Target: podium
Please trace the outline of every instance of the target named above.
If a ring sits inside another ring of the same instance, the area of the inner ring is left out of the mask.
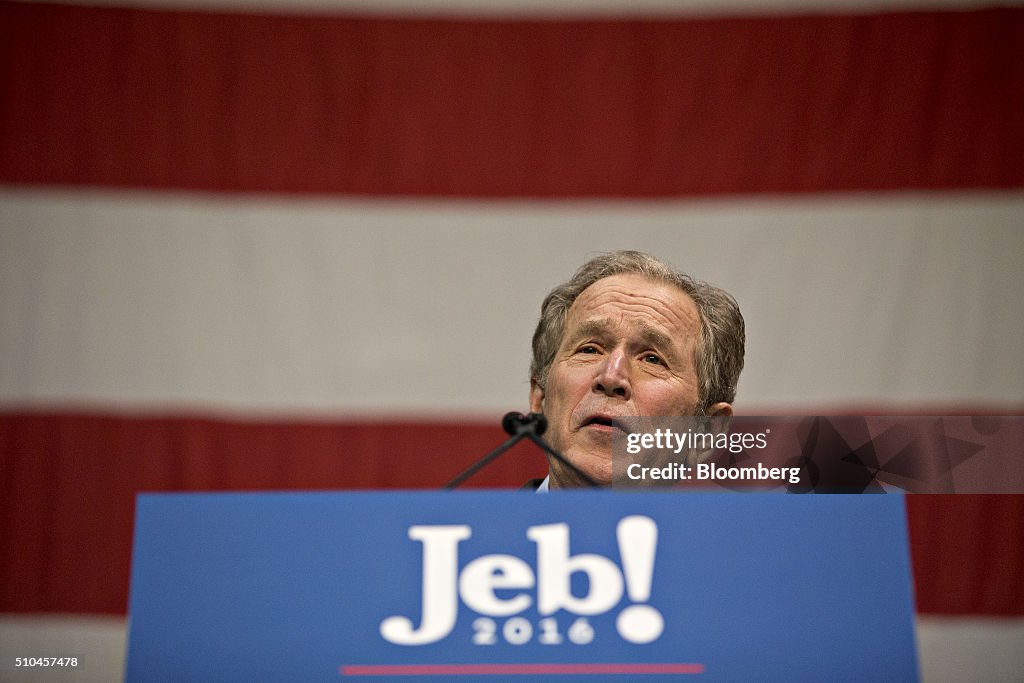
[[[130,600],[127,681],[229,681],[524,680],[651,681],[687,679],[712,681],[795,680],[905,681],[917,679],[910,570],[903,496],[813,495],[706,493],[626,493],[602,490],[539,495],[518,491],[166,494],[145,494],[138,497]]]

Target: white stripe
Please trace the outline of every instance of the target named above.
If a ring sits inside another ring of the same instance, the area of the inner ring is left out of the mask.
[[[738,298],[748,323],[748,358],[737,407],[816,410],[862,403],[876,407],[966,404],[1017,406],[1024,402],[1024,230],[1024,193],[921,195],[616,203],[342,201],[0,190],[0,401],[9,405],[100,404],[285,412],[483,416],[526,406],[530,338],[544,294],[594,253],[619,248],[645,249],[700,277],[724,287]]]
[[[962,9],[1020,5],[1022,0],[885,0],[282,0],[66,0],[65,4],[146,8],[213,10],[219,11],[285,13],[326,13],[395,16],[567,18],[606,17],[674,17],[728,15],[768,15],[798,13],[832,14]],[[51,0],[27,0],[46,3]]]
[[[53,615],[22,615],[0,614],[0,679],[20,683],[36,682],[71,681],[78,683],[106,683],[123,680],[126,648],[126,619],[113,616]],[[57,671],[51,668],[15,668],[16,657],[65,657],[78,659],[78,666]]]
[[[959,683],[965,681],[1019,681],[1024,670],[1024,618],[1007,618],[997,619],[937,617],[918,617],[917,630],[919,655],[922,679],[926,683]]]

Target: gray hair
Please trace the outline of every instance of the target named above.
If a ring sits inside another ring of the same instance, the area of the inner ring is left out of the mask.
[[[745,325],[736,300],[725,291],[675,270],[661,260],[642,252],[625,250],[601,255],[592,259],[579,268],[570,280],[552,290],[544,300],[539,321],[532,340],[533,356],[530,369],[530,380],[543,388],[549,371],[563,338],[568,311],[579,295],[598,280],[618,274],[639,274],[653,280],[666,282],[676,286],[695,302],[701,321],[701,332],[694,359],[698,377],[699,409],[702,414],[717,402],[734,402],[739,375],[744,365]]]

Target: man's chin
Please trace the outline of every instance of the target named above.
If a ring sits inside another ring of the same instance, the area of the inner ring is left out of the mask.
[[[612,465],[610,457],[606,454],[585,454],[566,454],[567,459],[577,468],[599,486],[610,486],[612,481]],[[553,488],[572,488],[589,487],[590,485],[580,474],[564,464],[552,462],[553,481]]]

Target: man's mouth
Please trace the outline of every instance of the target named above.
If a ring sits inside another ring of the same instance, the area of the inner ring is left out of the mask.
[[[595,415],[590,417],[589,417],[583,422],[582,426],[583,428],[592,427],[603,429],[612,429],[612,419],[610,416],[600,415]]]

